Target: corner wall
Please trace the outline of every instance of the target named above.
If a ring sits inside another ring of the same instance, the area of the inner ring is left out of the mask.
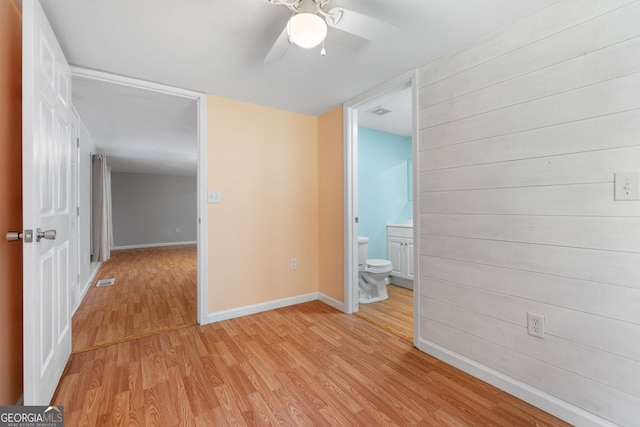
[[[22,242],[7,242],[4,238],[4,233],[10,230],[18,231],[22,229],[22,171],[21,167],[22,129],[22,79],[21,75],[22,23],[19,9],[13,0],[0,1],[0,207],[0,230],[3,234],[0,238],[0,350],[0,406],[16,404],[23,392],[23,355],[22,328],[23,324],[22,249]]]
[[[496,380],[512,392],[577,425],[600,424],[604,419],[625,426],[637,425],[640,405],[640,201],[614,201],[614,172],[640,171],[640,1],[561,1],[477,46],[420,68],[419,122],[420,126],[421,341],[421,348],[490,381]],[[527,334],[527,311],[545,316],[546,337],[542,339]]]
[[[209,95],[207,102],[208,126],[208,190],[221,190],[221,204],[208,204],[208,313],[212,314],[259,304],[318,293],[318,122],[316,117],[289,112]],[[290,270],[290,258],[297,258],[297,270]]]
[[[343,108],[339,107],[318,117],[318,220],[319,274],[319,293],[342,303],[344,302],[344,151]]]

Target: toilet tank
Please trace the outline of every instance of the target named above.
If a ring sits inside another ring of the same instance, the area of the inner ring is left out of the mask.
[[[359,265],[363,265],[365,264],[368,257],[368,247],[369,239],[366,237],[358,236],[358,263]]]

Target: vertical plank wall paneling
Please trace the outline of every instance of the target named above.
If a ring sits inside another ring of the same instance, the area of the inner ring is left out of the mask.
[[[625,426],[638,425],[640,418],[640,201],[614,201],[614,172],[640,171],[640,1],[622,0],[561,1],[486,41],[420,68],[419,127],[421,278],[421,345],[432,343],[506,375],[605,420]],[[546,338],[542,339],[527,335],[527,311],[545,315]]]

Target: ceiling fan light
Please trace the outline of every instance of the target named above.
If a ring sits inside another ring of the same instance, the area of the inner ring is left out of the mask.
[[[324,20],[319,16],[313,13],[299,13],[291,17],[287,27],[290,40],[292,42],[303,48],[311,48],[317,46],[324,40],[327,34],[327,26]]]

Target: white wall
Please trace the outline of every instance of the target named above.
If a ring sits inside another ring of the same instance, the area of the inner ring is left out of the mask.
[[[112,203],[114,238],[114,247],[160,245],[181,242],[195,242],[197,238],[197,204],[196,177],[191,177],[122,173],[113,173],[112,174]]]
[[[541,406],[582,426],[593,413],[596,424],[604,419],[626,426],[638,425],[640,418],[640,201],[613,201],[613,173],[640,170],[640,2],[627,0],[567,1],[558,3],[498,35],[467,50],[426,65],[420,71],[419,126],[421,269],[420,348],[494,381],[504,373],[509,388]],[[546,339],[526,335],[527,312],[546,316]]]
[[[79,249],[80,271],[80,285],[81,289],[77,293],[78,300],[73,302],[76,309],[89,286],[92,277],[99,267],[99,263],[91,263],[91,256],[91,154],[95,152],[95,145],[80,117],[78,134],[80,140],[79,181],[79,203],[80,211],[79,226],[80,240]]]

